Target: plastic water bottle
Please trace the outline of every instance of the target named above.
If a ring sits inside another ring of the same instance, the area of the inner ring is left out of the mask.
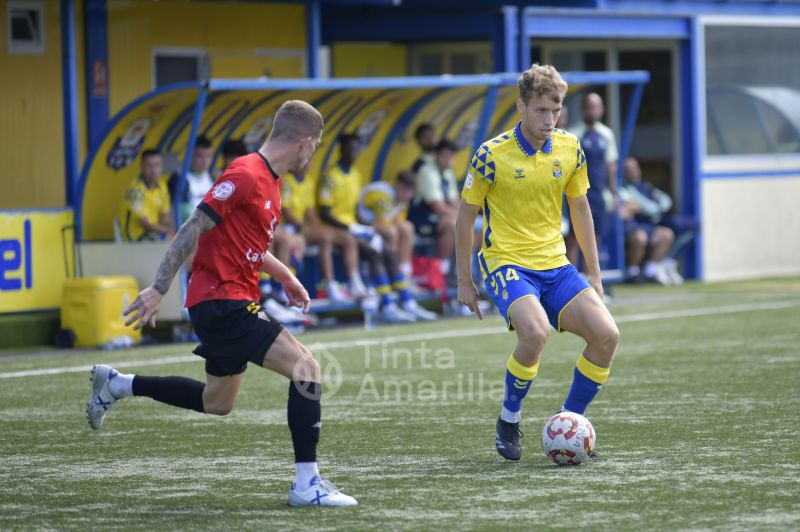
[[[126,349],[132,346],[134,342],[130,336],[118,336],[111,339],[100,347],[107,350]]]
[[[362,299],[361,305],[364,318],[364,330],[373,330],[377,321],[378,301],[375,296],[368,296]]]

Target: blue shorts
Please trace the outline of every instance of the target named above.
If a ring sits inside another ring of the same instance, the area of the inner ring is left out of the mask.
[[[553,328],[560,332],[560,316],[563,310],[581,293],[591,288],[587,281],[581,276],[573,265],[569,264],[564,266],[548,270],[536,271],[514,266],[501,266],[486,277],[485,284],[488,292],[501,314],[505,319],[509,330],[514,329],[510,322],[509,311],[510,307],[517,301],[526,297],[536,297],[542,305]]]
[[[624,232],[626,237],[630,236],[630,234],[638,230],[642,230],[647,236],[648,241],[653,235],[656,229],[656,225],[651,223],[644,222],[640,222],[635,220],[629,220],[624,223]]]

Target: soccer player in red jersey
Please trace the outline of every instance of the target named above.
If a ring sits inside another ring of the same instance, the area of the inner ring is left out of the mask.
[[[310,301],[307,291],[289,269],[267,251],[281,215],[280,194],[280,175],[286,172],[299,172],[307,166],[321,142],[323,118],[314,107],[304,101],[285,101],[276,114],[270,136],[257,152],[236,159],[229,165],[186,223],[181,227],[165,254],[152,285],[143,289],[124,313],[135,329],[155,324],[161,301],[180,266],[197,243],[186,303],[194,329],[201,342],[193,353],[205,358],[206,383],[183,377],[152,377],[122,374],[107,365],[96,365],[92,371],[92,391],[87,408],[88,421],[94,430],[100,428],[108,411],[121,399],[128,396],[145,396],[167,404],[209,414],[226,415],[232,411],[248,361],[290,378],[288,405],[288,422],[296,460],[296,478],[290,489],[289,505],[352,506],[358,502],[319,476],[316,459],[316,450],[321,424],[320,391],[320,368],[310,351],[259,306],[259,272],[263,271],[280,281],[291,305],[309,310]]]

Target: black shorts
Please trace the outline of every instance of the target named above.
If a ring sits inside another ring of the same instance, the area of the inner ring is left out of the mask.
[[[202,343],[193,352],[206,359],[206,372],[211,375],[221,377],[239,374],[245,371],[249,361],[263,367],[264,357],[284,327],[273,317],[266,313],[257,302],[238,300],[208,300],[189,308],[189,313],[194,330]]]

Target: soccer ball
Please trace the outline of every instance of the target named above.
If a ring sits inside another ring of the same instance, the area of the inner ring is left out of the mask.
[[[596,436],[593,426],[584,416],[570,412],[562,412],[553,416],[546,422],[542,435],[542,444],[544,452],[554,463],[561,465],[577,465],[583,463],[595,449],[596,441]]]

